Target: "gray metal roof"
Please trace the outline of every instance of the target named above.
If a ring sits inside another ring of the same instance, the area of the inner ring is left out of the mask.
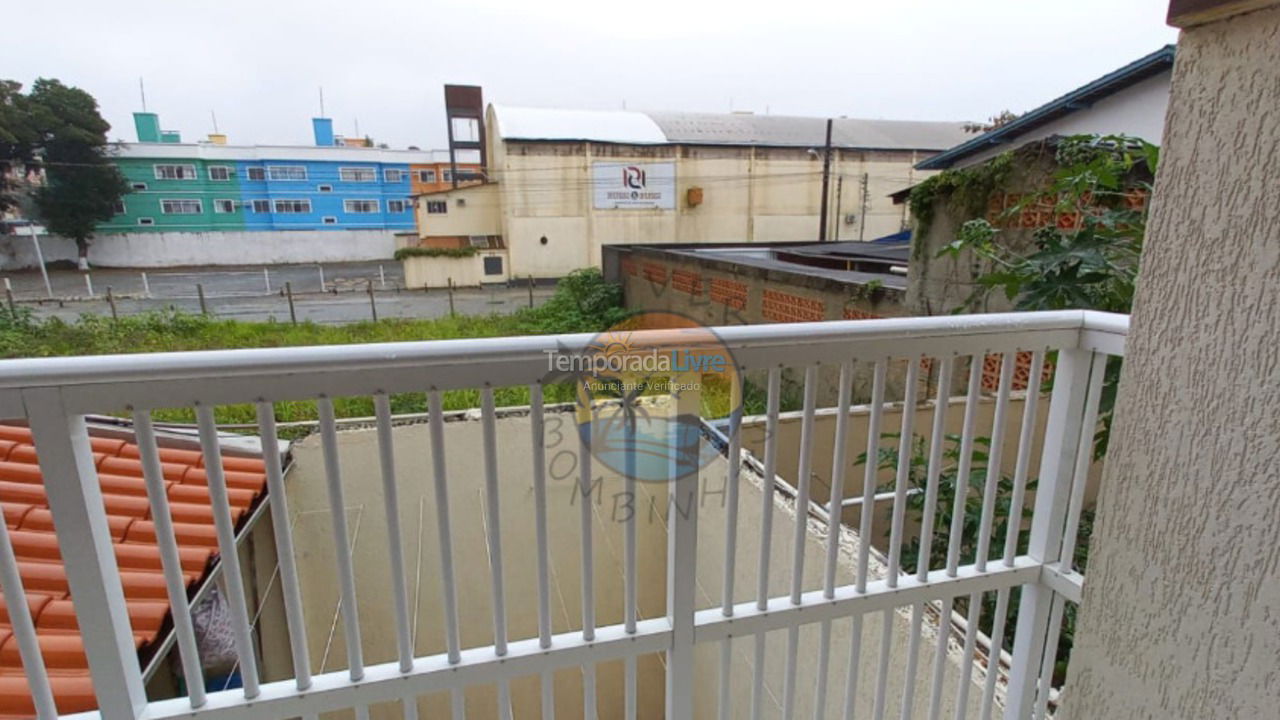
[[[721,114],[715,113],[661,112],[644,112],[653,119],[671,143],[745,145],[784,147],[820,147],[824,144],[826,118],[734,113]],[[942,150],[951,147],[967,138],[962,122],[940,122],[836,118],[833,122],[832,142],[834,147],[863,149]]]
[[[494,105],[493,110],[501,137],[512,140],[558,141],[570,140],[635,144],[674,144],[817,148],[824,144],[826,118],[729,113],[649,112],[622,110],[605,111],[526,108]],[[962,142],[967,137],[961,122],[937,122],[836,118],[833,123],[833,145],[838,148],[940,151]]]

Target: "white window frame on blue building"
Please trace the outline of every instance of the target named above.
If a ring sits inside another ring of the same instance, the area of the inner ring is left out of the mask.
[[[306,181],[308,177],[307,167],[299,165],[272,165],[266,167],[268,179],[275,181]]]
[[[367,166],[347,166],[343,167],[339,167],[339,179],[341,182],[362,183],[372,183],[377,181],[377,173],[376,168]]]
[[[274,199],[273,204],[273,211],[277,214],[308,214],[312,212],[312,206],[310,198],[292,198],[290,199]]]
[[[387,199],[387,213],[405,213],[409,207],[409,200],[405,199]]]
[[[391,183],[399,183],[404,181],[408,172],[407,170],[392,168],[387,168],[383,170],[384,182]]]
[[[343,199],[343,211],[348,214],[374,214],[378,213],[380,204],[378,200],[374,199]]]

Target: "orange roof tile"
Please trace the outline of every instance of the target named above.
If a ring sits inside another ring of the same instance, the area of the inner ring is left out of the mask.
[[[97,708],[79,631],[30,431],[26,427],[0,425],[0,501],[59,713],[73,713]],[[137,445],[119,438],[91,435],[90,440],[136,645],[141,652],[159,640],[170,610]],[[189,588],[204,577],[217,557],[217,544],[202,453],[193,450],[165,448],[159,449],[183,573]],[[35,713],[11,624],[5,597],[0,593],[0,717],[29,717]],[[265,488],[264,462],[257,458],[223,457],[223,462],[234,521],[242,521]]]

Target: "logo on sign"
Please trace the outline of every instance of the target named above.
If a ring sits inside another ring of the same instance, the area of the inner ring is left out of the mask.
[[[627,166],[622,169],[622,179],[624,187],[632,189],[632,199],[638,198],[638,191],[644,189],[646,185],[645,171],[639,167],[633,166]]]

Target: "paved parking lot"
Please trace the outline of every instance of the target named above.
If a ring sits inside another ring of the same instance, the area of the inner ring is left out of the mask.
[[[16,301],[40,315],[73,319],[84,313],[110,314],[111,310],[105,296],[109,287],[119,314],[128,315],[172,307],[191,312],[201,312],[199,293],[202,289],[209,314],[234,319],[290,321],[289,304],[284,292],[287,282],[294,296],[294,310],[298,320],[337,324],[371,319],[372,315],[368,290],[372,286],[378,318],[399,317],[427,318],[446,316],[451,309],[447,290],[405,290],[399,262],[386,262],[280,266],[238,268],[159,270],[100,269],[88,273],[88,284],[83,273],[67,270],[49,271],[54,299],[49,299],[39,271],[0,273],[9,280]],[[458,314],[510,313],[530,304],[529,291],[526,285],[512,286],[500,285],[481,288],[459,288],[454,292],[453,307]],[[538,285],[533,292],[533,303],[541,303],[555,291],[553,285]]]

